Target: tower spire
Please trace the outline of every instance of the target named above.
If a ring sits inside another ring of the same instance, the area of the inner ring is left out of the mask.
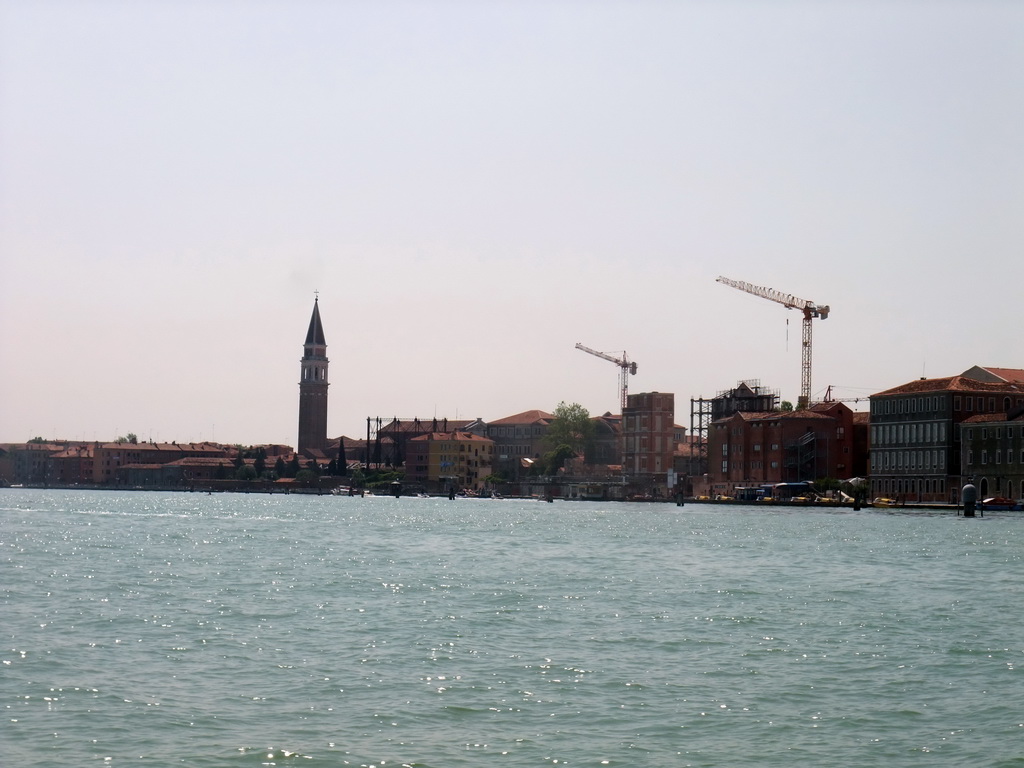
[[[315,294],[314,305],[303,348],[303,356],[300,362],[301,368],[298,439],[298,453],[306,453],[312,450],[324,450],[327,446],[327,433],[328,369],[329,361],[326,355],[326,343],[319,309],[318,290]]]

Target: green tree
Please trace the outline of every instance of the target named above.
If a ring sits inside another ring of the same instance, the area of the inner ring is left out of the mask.
[[[779,410],[783,412],[792,412],[794,409],[792,402],[785,400],[781,402]]]
[[[256,479],[258,475],[253,465],[245,464],[237,469],[235,475],[236,479],[244,481],[251,481]]]
[[[287,469],[283,457],[278,456],[275,463],[274,472],[278,477],[282,477],[286,476]]]
[[[563,401],[555,408],[554,416],[544,440],[556,452],[562,445],[566,446],[573,452],[583,454],[592,442],[594,434],[594,425],[586,408],[577,403],[568,404]]]
[[[295,482],[300,485],[307,486],[312,486],[317,482],[319,477],[315,471],[305,468],[298,471],[295,476]]]
[[[540,464],[540,474],[547,475],[555,475],[563,467],[566,460],[576,455],[576,451],[568,445],[563,443],[559,445],[553,450],[546,453],[537,464]]]
[[[257,448],[254,463],[254,467],[257,477],[262,477],[266,470],[266,450],[261,447]]]
[[[119,444],[123,443],[138,444],[138,439],[136,433],[129,433],[123,436],[120,436],[114,441]]]

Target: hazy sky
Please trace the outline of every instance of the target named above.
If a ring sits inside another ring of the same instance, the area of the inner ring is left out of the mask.
[[[437,2],[0,0],[0,442],[36,436],[105,440],[133,431],[142,439],[295,444],[301,348],[317,289],[331,363],[330,435],[363,435],[367,416],[496,418],[577,401],[594,413],[618,412],[618,368],[573,348],[576,342],[638,361],[630,390],[675,392],[678,423],[689,424],[690,401],[755,378],[795,402],[800,386],[800,315],[715,282],[718,274],[775,288],[833,308],[829,319],[815,323],[813,389],[819,398],[830,383],[841,397],[862,396],[923,376],[954,375],[975,364],[1024,368],[1024,2],[941,2],[686,2]]]

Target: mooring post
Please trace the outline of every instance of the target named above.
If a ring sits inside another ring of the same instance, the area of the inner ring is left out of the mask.
[[[963,487],[961,493],[961,498],[963,505],[963,513],[964,517],[975,517],[975,512],[977,501],[977,490],[973,483],[973,477],[971,477]]]

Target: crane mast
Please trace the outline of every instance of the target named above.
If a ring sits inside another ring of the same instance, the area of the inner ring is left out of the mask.
[[[621,408],[625,408],[627,403],[628,387],[628,375],[636,375],[637,367],[637,363],[629,361],[627,354],[624,351],[619,358],[612,355],[592,349],[580,343],[576,343],[575,348],[606,360],[615,364],[620,368],[619,380],[620,396],[620,402]]]
[[[802,332],[801,378],[801,389],[797,407],[801,409],[808,407],[810,403],[811,389],[812,333],[812,319],[827,319],[830,309],[828,305],[820,305],[770,288],[754,285],[747,282],[734,280],[719,276],[716,281],[737,289],[783,305],[788,309],[798,309],[803,313]]]

